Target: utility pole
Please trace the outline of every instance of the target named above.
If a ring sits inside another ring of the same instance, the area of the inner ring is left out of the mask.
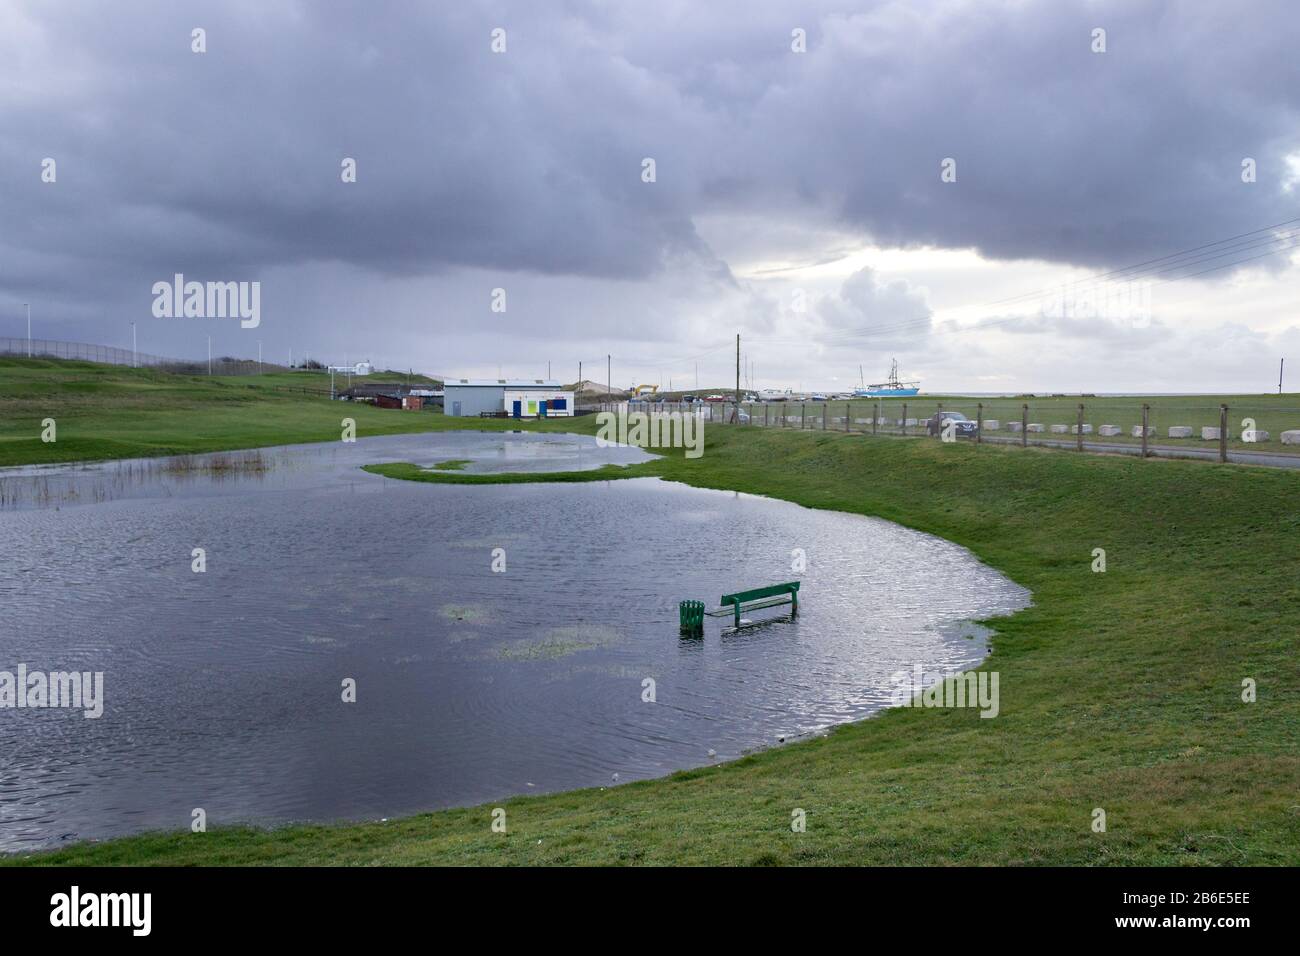
[[[138,367],[137,349],[136,326],[135,321],[131,322],[133,345],[133,362],[132,367],[134,368]]]
[[[207,336],[208,346],[208,375],[212,376],[212,362],[211,341],[211,337]]]
[[[551,378],[551,365],[550,361],[548,361],[548,365],[547,380],[549,381]]]
[[[1279,366],[1279,384],[1278,388],[1279,394],[1282,394],[1282,384],[1283,378],[1284,358],[1281,358]],[[29,339],[30,337],[30,331],[29,333]]]
[[[733,418],[735,422],[739,423],[739,414],[741,398],[740,385],[740,333],[736,334],[736,367],[735,390],[735,408]]]
[[[612,356],[607,353],[607,389],[608,401],[612,401]]]
[[[259,339],[258,344],[258,374],[261,375],[262,373],[262,343]]]
[[[24,303],[26,309],[27,325],[28,355],[29,360],[32,356],[32,343],[31,328],[30,305],[29,303]]]
[[[575,390],[575,405],[576,403],[576,393],[581,391],[582,379],[582,362],[580,359],[579,366],[579,373]]]

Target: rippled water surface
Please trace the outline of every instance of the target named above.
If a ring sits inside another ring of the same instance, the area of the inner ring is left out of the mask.
[[[710,762],[867,715],[888,702],[895,670],[953,670],[980,660],[986,648],[967,621],[1014,611],[1027,603],[1027,593],[950,543],[876,519],[810,510],[783,502],[644,479],[579,484],[476,486],[405,483],[365,474],[358,465],[374,461],[472,459],[473,467],[565,469],[642,459],[636,449],[597,449],[589,438],[461,432],[84,467],[0,470],[0,669],[103,671],[105,716],[86,720],[79,711],[0,709],[0,847],[11,849],[159,828],[186,828],[196,806],[217,823],[379,818],[508,795],[631,780]],[[803,581],[797,620],[777,609],[753,614],[774,622],[732,633],[710,617],[702,641],[679,638],[677,602],[797,578]],[[340,701],[342,679],[356,679],[357,702]],[[206,573],[191,571],[193,548],[206,550]],[[793,550],[806,553],[807,571],[791,573]],[[496,548],[505,549],[506,572],[491,571]],[[644,679],[653,678],[656,703],[642,702]]]

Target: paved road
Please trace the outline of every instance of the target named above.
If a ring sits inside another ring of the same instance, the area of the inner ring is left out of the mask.
[[[1295,469],[1300,467],[1300,455],[1264,452],[1228,451],[1229,462]],[[1213,448],[1182,447],[1165,445],[1148,445],[1151,457],[1192,459],[1217,461],[1219,456],[1217,442]],[[1094,442],[1085,439],[1083,446],[1086,451],[1100,453],[1123,454],[1141,456],[1140,445]],[[1072,440],[1030,439],[1029,445],[1068,449],[1076,449],[1076,442]],[[984,435],[983,442],[1020,445],[1021,439]]]

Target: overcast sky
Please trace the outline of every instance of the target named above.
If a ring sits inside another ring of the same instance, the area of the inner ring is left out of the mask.
[[[25,336],[24,302],[31,302],[34,336],[129,346],[135,320],[142,352],[189,357],[224,354],[360,359],[443,374],[539,376],[603,378],[612,353],[615,385],[661,384],[719,386],[734,380],[736,333],[755,387],[842,389],[883,378],[892,357],[928,391],[1272,391],[1280,357],[1300,358],[1300,116],[1300,15],[1293,2],[1126,2],[683,3],[183,2],[5,2],[0,3],[0,335]],[[261,282],[261,323],[255,330],[228,318],[155,318],[153,285],[179,272],[189,281]],[[1160,259],[1100,283],[1089,277]],[[505,312],[492,311],[495,289],[505,289]],[[347,158],[356,161],[356,182],[342,181]]]

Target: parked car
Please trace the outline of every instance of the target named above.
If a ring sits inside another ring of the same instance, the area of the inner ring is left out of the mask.
[[[815,402],[818,401],[827,401],[827,396],[821,393],[815,393],[811,395],[811,400]]]
[[[709,402],[723,402],[727,400],[724,395],[714,393],[705,397],[704,401]]]
[[[945,423],[951,421],[954,427],[953,432],[956,437],[975,437],[977,430],[977,423],[968,419],[963,413],[952,411],[938,412],[927,420],[926,426],[928,435],[934,437],[941,436],[945,427]]]

